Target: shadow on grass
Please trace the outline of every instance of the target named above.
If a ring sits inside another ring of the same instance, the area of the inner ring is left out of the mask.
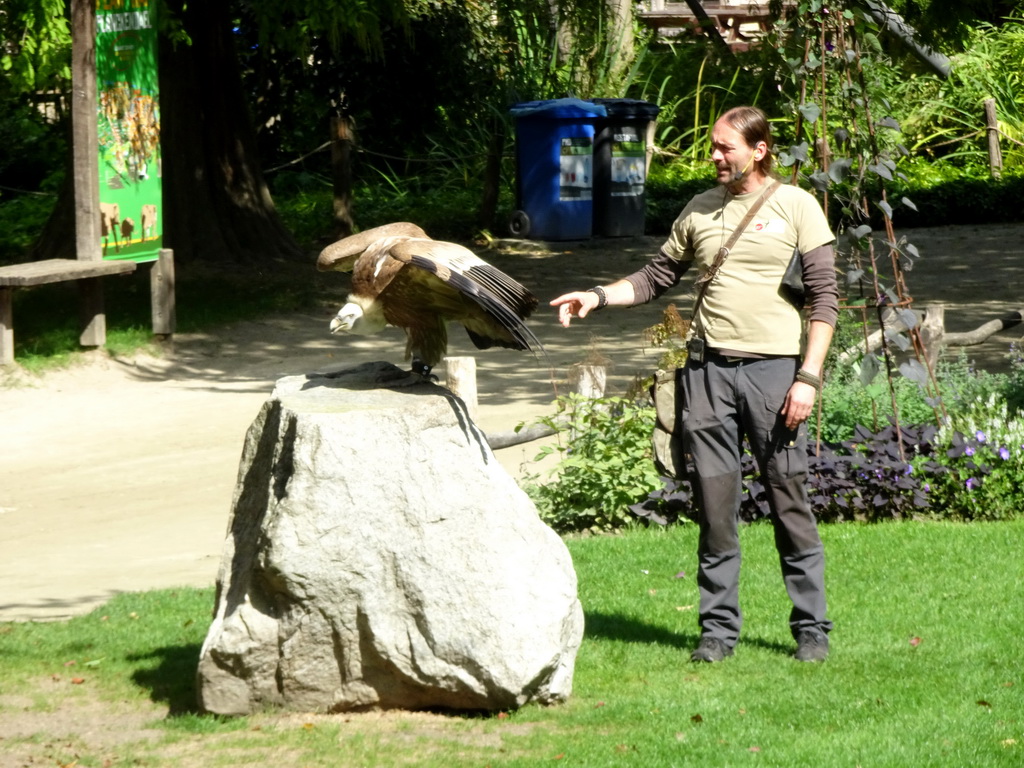
[[[699,627],[692,632],[678,633],[656,625],[650,624],[627,615],[604,613],[597,611],[585,611],[585,637],[592,639],[606,639],[629,643],[654,643],[665,646],[689,651],[696,647],[700,639]],[[793,648],[789,645],[749,634],[741,637],[740,643],[745,646],[758,648],[782,655],[792,655]]]
[[[675,648],[686,649],[694,647],[699,640],[698,632],[680,634],[658,626],[644,622],[632,617],[621,614],[613,614],[591,611],[585,611],[585,637],[592,639],[607,639],[630,643],[655,643]]]
[[[157,659],[157,665],[138,670],[132,674],[132,682],[149,691],[152,702],[165,702],[169,708],[169,717],[200,714],[197,702],[196,675],[201,647],[197,642],[181,645],[158,648],[149,653],[128,657],[131,662],[144,662]]]

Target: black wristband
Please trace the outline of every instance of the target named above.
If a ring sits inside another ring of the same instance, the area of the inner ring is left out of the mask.
[[[604,289],[600,286],[596,286],[586,291],[595,293],[598,297],[598,304],[595,310],[600,310],[606,307],[608,303],[607,295]]]
[[[820,377],[802,368],[796,372],[796,380],[814,387],[816,389],[821,389],[822,381]]]

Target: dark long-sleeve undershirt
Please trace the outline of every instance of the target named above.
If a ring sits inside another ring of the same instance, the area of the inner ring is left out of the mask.
[[[809,320],[825,322],[834,327],[838,316],[838,287],[834,267],[833,245],[827,244],[813,249],[802,255],[803,277],[808,306],[810,307]],[[624,278],[634,286],[634,305],[646,303],[660,296],[677,284],[693,263],[678,261],[662,251],[640,270]]]

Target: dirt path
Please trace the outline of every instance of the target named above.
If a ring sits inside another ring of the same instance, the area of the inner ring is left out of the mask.
[[[326,332],[333,309],[326,307],[221,329],[210,335],[178,336],[167,355],[123,361],[96,354],[83,365],[35,379],[15,372],[0,373],[0,423],[5,444],[0,459],[0,621],[59,618],[86,612],[120,591],[213,583],[218,564],[244,435],[278,377],[371,360],[401,361],[404,340],[393,328],[375,339],[337,339]],[[478,423],[488,432],[505,431],[550,411],[556,392],[565,392],[569,368],[594,352],[611,360],[610,393],[621,393],[637,371],[651,371],[658,355],[640,344],[642,329],[659,322],[663,304],[605,312],[563,331],[545,306],[530,325],[548,349],[548,361],[502,350],[477,352],[458,329],[452,329],[451,355],[476,355],[480,404]],[[915,230],[906,233],[922,255],[908,280],[918,306],[932,302],[947,303],[947,329],[959,332],[1021,307],[1023,225]],[[532,287],[544,302],[565,290],[607,282],[640,267],[661,243],[659,237],[554,245],[547,252],[527,243],[486,258]],[[1017,328],[970,353],[984,367],[1001,366],[1009,342],[1021,338]],[[537,444],[500,450],[498,458],[513,475],[536,453]],[[685,291],[678,289],[670,297],[685,306]]]

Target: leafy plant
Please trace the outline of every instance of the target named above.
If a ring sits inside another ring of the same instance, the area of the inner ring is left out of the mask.
[[[950,425],[940,431],[938,439],[950,446],[946,452],[945,470],[931,481],[932,506],[947,517],[968,520],[999,519],[1020,515],[1020,492],[1024,485],[1024,420],[1011,415],[1006,403],[993,394],[986,400],[975,402],[973,407],[957,415]]]
[[[939,158],[987,166],[988,154],[984,115],[985,99],[994,99],[999,130],[1002,135],[1003,163],[1008,167],[1024,165],[1024,105],[1019,96],[1024,81],[1019,63],[1024,55],[1024,18],[1018,13],[997,26],[986,23],[971,25],[966,32],[968,38],[963,51],[953,56],[949,79],[928,75],[905,79],[895,84],[896,101],[909,106],[903,124],[912,152],[924,154],[932,159]]]
[[[588,398],[572,393],[557,400],[559,415],[542,421],[567,432],[568,440],[541,449],[533,461],[540,461],[553,454],[560,457],[552,480],[540,485],[540,475],[526,475],[526,491],[534,501],[542,518],[558,531],[607,531],[624,526],[633,520],[628,510],[629,505],[644,497],[661,484],[651,459],[650,438],[654,421],[653,407],[623,398]]]

